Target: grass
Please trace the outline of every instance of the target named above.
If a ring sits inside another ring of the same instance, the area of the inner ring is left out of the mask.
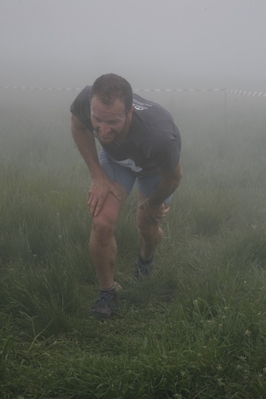
[[[97,293],[97,282],[90,257],[88,243],[91,222],[86,207],[86,192],[90,177],[69,136],[67,108],[72,99],[62,98],[54,120],[45,118],[54,113],[56,100],[49,99],[41,109],[30,93],[26,104],[11,122],[7,107],[3,115],[0,178],[1,191],[0,212],[0,397],[4,399],[100,399],[140,399],[144,398],[167,399],[181,398],[186,399],[262,399],[266,397],[266,243],[265,172],[266,168],[265,115],[255,103],[228,104],[227,134],[222,134],[221,125],[215,125],[215,114],[210,119],[204,106],[198,113],[202,118],[197,124],[185,114],[179,116],[182,128],[184,179],[172,204],[171,215],[163,222],[164,238],[156,253],[156,270],[150,281],[136,282],[132,275],[132,263],[139,250],[135,221],[136,197],[131,195],[118,222],[116,236],[119,249],[116,268],[116,280],[123,288],[118,294],[119,304],[116,316],[109,321],[101,322],[90,317],[89,308]],[[233,109],[239,114],[242,108],[246,111],[241,122],[233,117]],[[249,117],[252,113],[253,133],[250,137]],[[31,108],[35,111],[34,119],[29,118]],[[187,108],[196,106],[187,100]],[[58,114],[63,122],[62,127],[58,122]],[[15,103],[22,99],[9,98]]]

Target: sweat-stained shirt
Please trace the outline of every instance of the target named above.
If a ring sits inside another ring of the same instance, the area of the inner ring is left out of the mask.
[[[129,168],[140,175],[150,175],[158,173],[157,168],[167,171],[171,171],[175,169],[180,159],[181,139],[179,131],[170,113],[158,104],[145,99],[134,93],[133,96],[133,102],[134,110],[132,116],[132,120],[128,134],[122,143],[112,142],[105,145],[101,144],[108,157],[123,166]],[[89,131],[93,134],[93,127],[91,121],[89,93],[90,95],[91,86],[86,86],[79,94],[71,105],[70,110],[80,121],[86,125]]]

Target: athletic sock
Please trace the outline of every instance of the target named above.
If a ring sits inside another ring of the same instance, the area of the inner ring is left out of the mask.
[[[115,290],[115,288],[114,283],[110,288],[104,289],[100,289],[100,292],[110,292]]]
[[[141,257],[141,253],[138,258],[139,262],[143,265],[147,266],[153,263],[153,257],[149,260],[145,260]]]

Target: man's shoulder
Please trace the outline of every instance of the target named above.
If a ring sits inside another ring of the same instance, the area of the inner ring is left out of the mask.
[[[167,112],[162,106],[157,103],[150,100],[146,99],[135,93],[133,93],[133,105],[135,109],[140,111],[147,110],[155,108],[159,108]]]
[[[77,97],[78,99],[79,97],[80,101],[86,100],[84,101],[89,101],[90,94],[91,88],[91,87],[93,87],[88,85],[84,87],[80,92]]]
[[[91,86],[86,86],[77,96],[73,102],[70,107],[70,111],[75,115],[76,115],[78,119],[84,123],[88,120],[90,119],[90,96]]]
[[[138,129],[143,129],[147,132],[150,131],[154,134],[155,133],[161,133],[167,131],[175,131],[176,127],[172,116],[166,109],[157,103],[145,99],[134,93],[133,98],[134,116],[136,127],[138,124]]]
[[[135,113],[139,116],[140,119],[144,121],[146,120],[147,122],[152,121],[158,126],[158,122],[164,120],[168,120],[172,122],[173,120],[172,116],[164,107],[157,103],[150,100],[145,99],[135,93],[133,95],[133,105]]]

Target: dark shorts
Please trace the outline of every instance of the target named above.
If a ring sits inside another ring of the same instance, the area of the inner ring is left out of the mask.
[[[107,156],[106,152],[102,149],[99,154],[99,161],[101,166],[108,178],[112,179],[122,185],[126,190],[129,195],[132,190],[134,185],[136,181],[137,188],[140,192],[145,198],[150,198],[155,190],[162,177],[160,174],[156,174],[148,176],[140,176],[139,173],[135,172],[128,168],[117,163]],[[166,199],[165,203],[171,202],[172,196],[172,195]]]

